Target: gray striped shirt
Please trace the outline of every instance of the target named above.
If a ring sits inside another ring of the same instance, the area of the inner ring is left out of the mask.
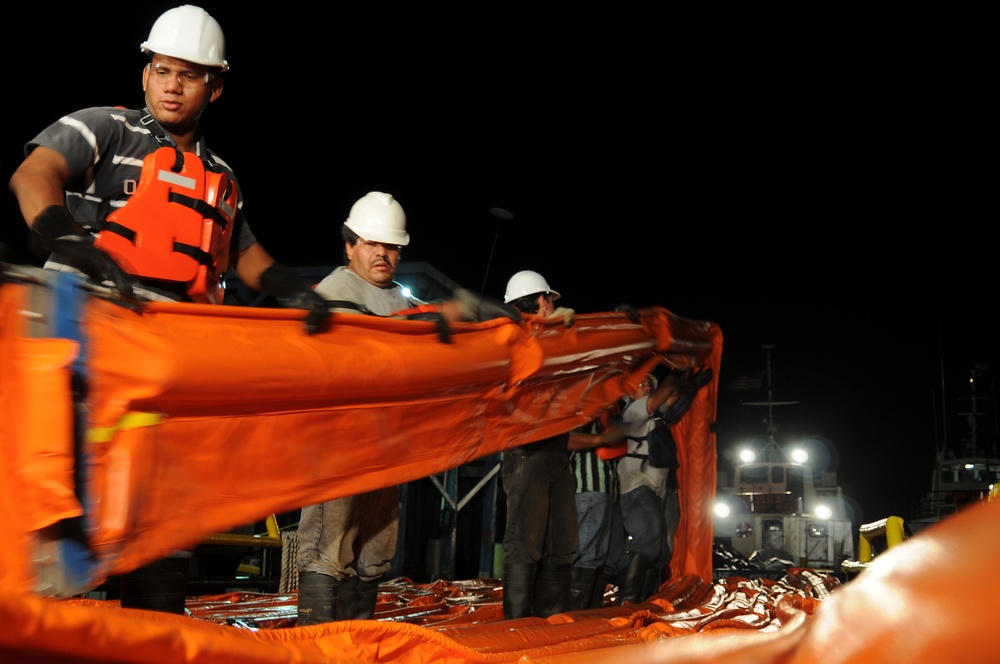
[[[135,191],[139,181],[144,157],[165,145],[176,146],[173,140],[146,109],[126,109],[119,107],[91,107],[68,114],[47,127],[25,145],[25,156],[40,145],[58,151],[68,162],[70,180],[66,187],[66,205],[75,220],[85,228],[96,232],[107,215],[125,204]],[[209,149],[200,135],[195,152],[201,159],[218,165],[236,184],[238,193],[237,214],[234,244],[238,251],[245,250],[257,241],[242,215],[243,193],[230,167]],[[46,268],[65,269],[57,256],[50,256]]]

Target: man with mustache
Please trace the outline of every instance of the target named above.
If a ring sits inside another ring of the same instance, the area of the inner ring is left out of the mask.
[[[303,626],[339,620],[373,619],[380,579],[390,568],[398,536],[399,500],[398,487],[387,487],[302,508],[299,527],[297,564],[298,578],[298,625]],[[439,315],[445,322],[486,320],[506,316],[519,323],[521,318],[516,310],[463,289],[456,289],[453,299],[429,304],[405,293],[402,286],[393,280],[404,248],[409,242],[404,209],[391,194],[373,191],[355,201],[341,230],[345,264],[336,268],[317,285],[315,289],[331,309],[387,317],[414,310]]]

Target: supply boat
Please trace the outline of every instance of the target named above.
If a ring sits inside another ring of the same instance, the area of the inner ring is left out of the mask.
[[[967,427],[965,435],[956,443],[949,440],[947,422],[944,422],[937,446],[928,489],[918,497],[911,516],[906,523],[910,533],[915,534],[971,505],[987,499],[990,493],[1000,482],[1000,458],[997,448],[995,398],[987,392],[992,390],[992,383],[986,380],[989,370],[987,365],[979,363],[967,372],[968,396],[958,397],[961,404],[957,415],[963,419]]]
[[[716,578],[732,574],[731,564],[723,554],[732,553],[754,564],[741,566],[741,574],[755,569],[780,571],[792,566],[800,566],[835,573],[839,572],[841,562],[854,556],[854,536],[850,513],[834,471],[817,472],[811,464],[806,447],[791,444],[779,445],[774,414],[774,407],[796,405],[797,401],[775,401],[772,382],[771,357],[772,345],[764,346],[767,364],[763,377],[767,398],[762,402],[744,402],[745,406],[767,407],[766,436],[762,443],[745,445],[739,452],[731,474],[720,472],[715,510],[714,533],[717,552]]]

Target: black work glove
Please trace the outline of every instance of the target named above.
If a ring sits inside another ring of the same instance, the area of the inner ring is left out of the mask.
[[[421,312],[406,314],[405,317],[408,320],[414,320],[429,321],[433,322],[437,325],[439,338],[442,343],[451,343],[451,331],[446,320],[440,312]]]
[[[698,391],[710,382],[713,376],[712,367],[707,367],[702,370],[686,375],[682,378],[681,393],[679,397],[663,414],[664,421],[669,425],[676,423],[690,408]]]
[[[631,305],[626,303],[618,304],[614,309],[615,312],[622,312],[627,314],[633,323],[638,323],[641,319],[640,315],[637,309]]]
[[[453,294],[453,298],[460,310],[463,319],[475,322],[481,322],[502,317],[508,318],[518,323],[522,322],[520,312],[515,308],[488,297],[478,295],[464,288],[457,288]]]
[[[123,299],[135,299],[131,277],[110,255],[94,246],[94,236],[88,234],[78,225],[65,207],[58,205],[53,205],[46,208],[35,219],[31,228],[41,239],[43,245],[50,251],[56,254],[67,264],[79,270],[98,283],[109,281],[113,283]]]
[[[330,313],[325,301],[306,281],[284,266],[275,262],[260,275],[260,283],[262,292],[279,300],[282,306],[289,308],[304,309],[308,312],[305,321],[307,333],[314,334],[318,332],[329,318]]]

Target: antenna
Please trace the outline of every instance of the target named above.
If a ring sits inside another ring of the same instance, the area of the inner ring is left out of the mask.
[[[966,412],[959,412],[958,415],[965,416],[969,429],[969,438],[966,443],[963,455],[968,456],[980,455],[978,433],[978,418],[986,414],[979,410],[980,401],[989,400],[989,397],[977,395],[977,383],[980,377],[989,367],[984,364],[978,363],[970,370],[968,382],[970,389],[970,396],[959,399],[970,402],[970,410]]]
[[[513,219],[514,215],[506,209],[498,207],[491,207],[490,214],[497,218],[496,228],[480,291],[480,296],[485,295],[485,291],[487,280],[491,265],[498,237],[500,226],[502,221],[509,221]]]
[[[800,403],[796,401],[775,401],[773,396],[771,352],[776,346],[765,343],[762,347],[766,354],[766,374],[767,402],[744,402],[743,405],[760,406],[768,406],[767,427],[768,441],[764,447],[763,456],[765,460],[774,461],[780,460],[781,453],[775,437],[777,430],[773,414],[773,407],[781,405],[794,405]]]

